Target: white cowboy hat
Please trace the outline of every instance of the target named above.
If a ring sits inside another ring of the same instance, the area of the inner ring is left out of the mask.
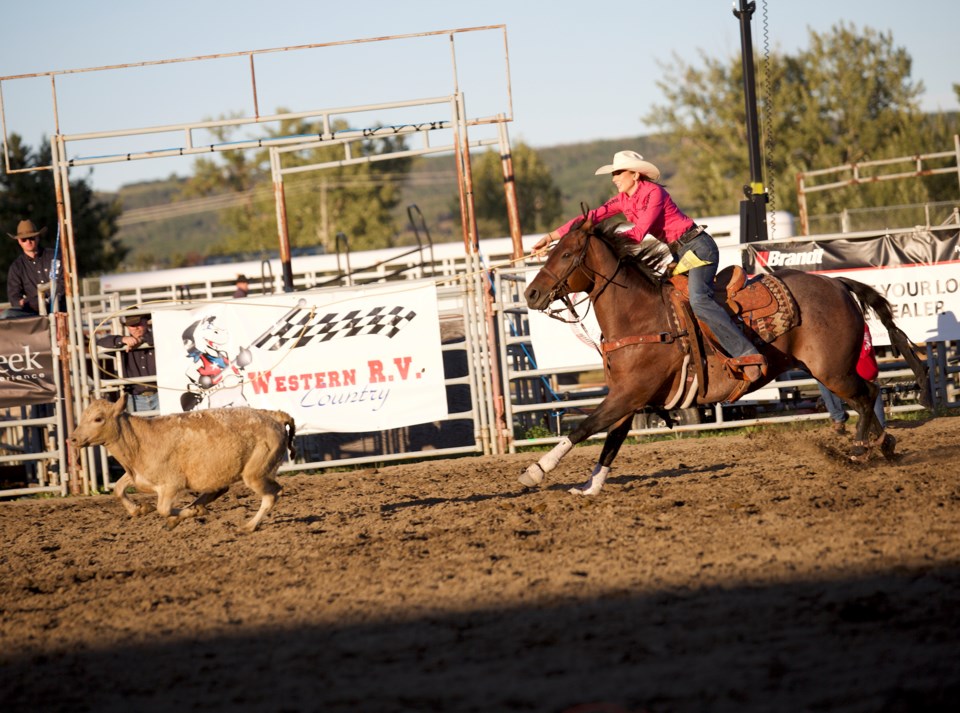
[[[633,151],[619,151],[614,156],[612,164],[606,165],[601,167],[595,171],[595,175],[609,174],[619,170],[627,170],[637,172],[645,176],[654,181],[659,180],[661,174],[659,169],[653,164],[644,160],[642,155]]]

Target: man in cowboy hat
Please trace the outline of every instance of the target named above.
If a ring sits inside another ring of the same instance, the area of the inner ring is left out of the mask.
[[[9,237],[19,242],[22,252],[12,263],[8,271],[7,282],[8,298],[11,306],[3,313],[3,318],[34,316],[39,313],[38,286],[50,282],[54,269],[53,262],[54,252],[39,245],[39,239],[46,232],[46,228],[38,229],[31,220],[22,220],[18,224],[16,234],[7,233]],[[62,270],[56,269],[57,293],[61,298],[58,302],[59,312],[64,304],[63,279]]]
[[[97,339],[98,346],[105,349],[120,351],[121,374],[116,375],[124,378],[149,377],[156,377],[156,366],[154,340],[149,315],[128,315],[122,321],[127,330],[127,335],[107,335]],[[154,411],[160,408],[156,383],[137,382],[126,385],[125,389],[134,396],[128,403],[134,411]]]
[[[243,274],[238,274],[235,283],[235,291],[232,298],[244,298],[248,296],[249,290],[249,279]]]
[[[595,224],[621,212],[633,225],[623,233],[640,243],[648,234],[667,244],[682,271],[687,271],[691,307],[698,319],[708,326],[740,372],[741,378],[752,383],[764,377],[766,360],[713,297],[713,281],[716,274],[719,250],[713,238],[678,208],[666,190],[659,184],[660,170],[635,151],[619,151],[614,155],[613,162],[596,170],[595,175],[611,174],[618,193],[611,199],[585,216]],[[577,217],[543,236],[533,247],[532,254],[542,254],[550,243],[563,237],[582,217]]]

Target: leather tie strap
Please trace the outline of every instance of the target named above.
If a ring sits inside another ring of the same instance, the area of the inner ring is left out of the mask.
[[[604,354],[614,351],[627,346],[649,343],[661,343],[666,344],[673,343],[680,334],[676,335],[666,332],[661,332],[656,334],[636,335],[610,341],[604,341],[601,346]]]

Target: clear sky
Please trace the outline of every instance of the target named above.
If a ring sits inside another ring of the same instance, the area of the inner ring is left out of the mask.
[[[740,57],[740,31],[731,0],[675,0],[592,3],[581,0],[444,0],[337,2],[314,0],[86,0],[20,0],[5,4],[0,45],[0,76],[5,76],[501,24],[506,25],[514,121],[509,124],[510,138],[536,147],[641,135],[650,130],[641,120],[651,105],[664,101],[656,83],[662,64],[677,54],[696,66],[701,53],[717,58]],[[448,93],[451,82],[448,40],[364,44],[304,60],[303,53],[274,54],[257,61],[257,87],[262,115],[283,106],[296,110],[339,107]],[[960,81],[960,1],[920,0],[911,3],[870,0],[759,0],[751,25],[759,68],[764,36],[764,2],[770,47],[788,52],[807,46],[809,29],[823,33],[842,20],[892,34],[896,45],[905,48],[914,60],[913,78],[927,87],[921,104],[927,110],[959,110],[952,84]],[[251,108],[235,98],[251,95],[247,60],[214,63],[216,71],[196,70],[197,63],[62,77],[56,81],[62,132],[68,133],[201,120]],[[470,115],[506,110],[504,51],[499,34],[478,32],[457,40],[458,72]],[[8,132],[20,133],[32,146],[53,133],[50,80],[5,81],[2,86]],[[94,187],[111,190],[123,183],[190,172],[190,158],[130,162],[92,170]],[[156,149],[183,144],[166,136]]]

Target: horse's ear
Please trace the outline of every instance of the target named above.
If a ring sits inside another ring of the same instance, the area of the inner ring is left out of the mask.
[[[589,206],[585,202],[581,202],[581,208],[584,221],[580,227],[585,231],[589,231],[592,229],[593,225],[592,221],[588,219],[588,215],[590,211]]]

